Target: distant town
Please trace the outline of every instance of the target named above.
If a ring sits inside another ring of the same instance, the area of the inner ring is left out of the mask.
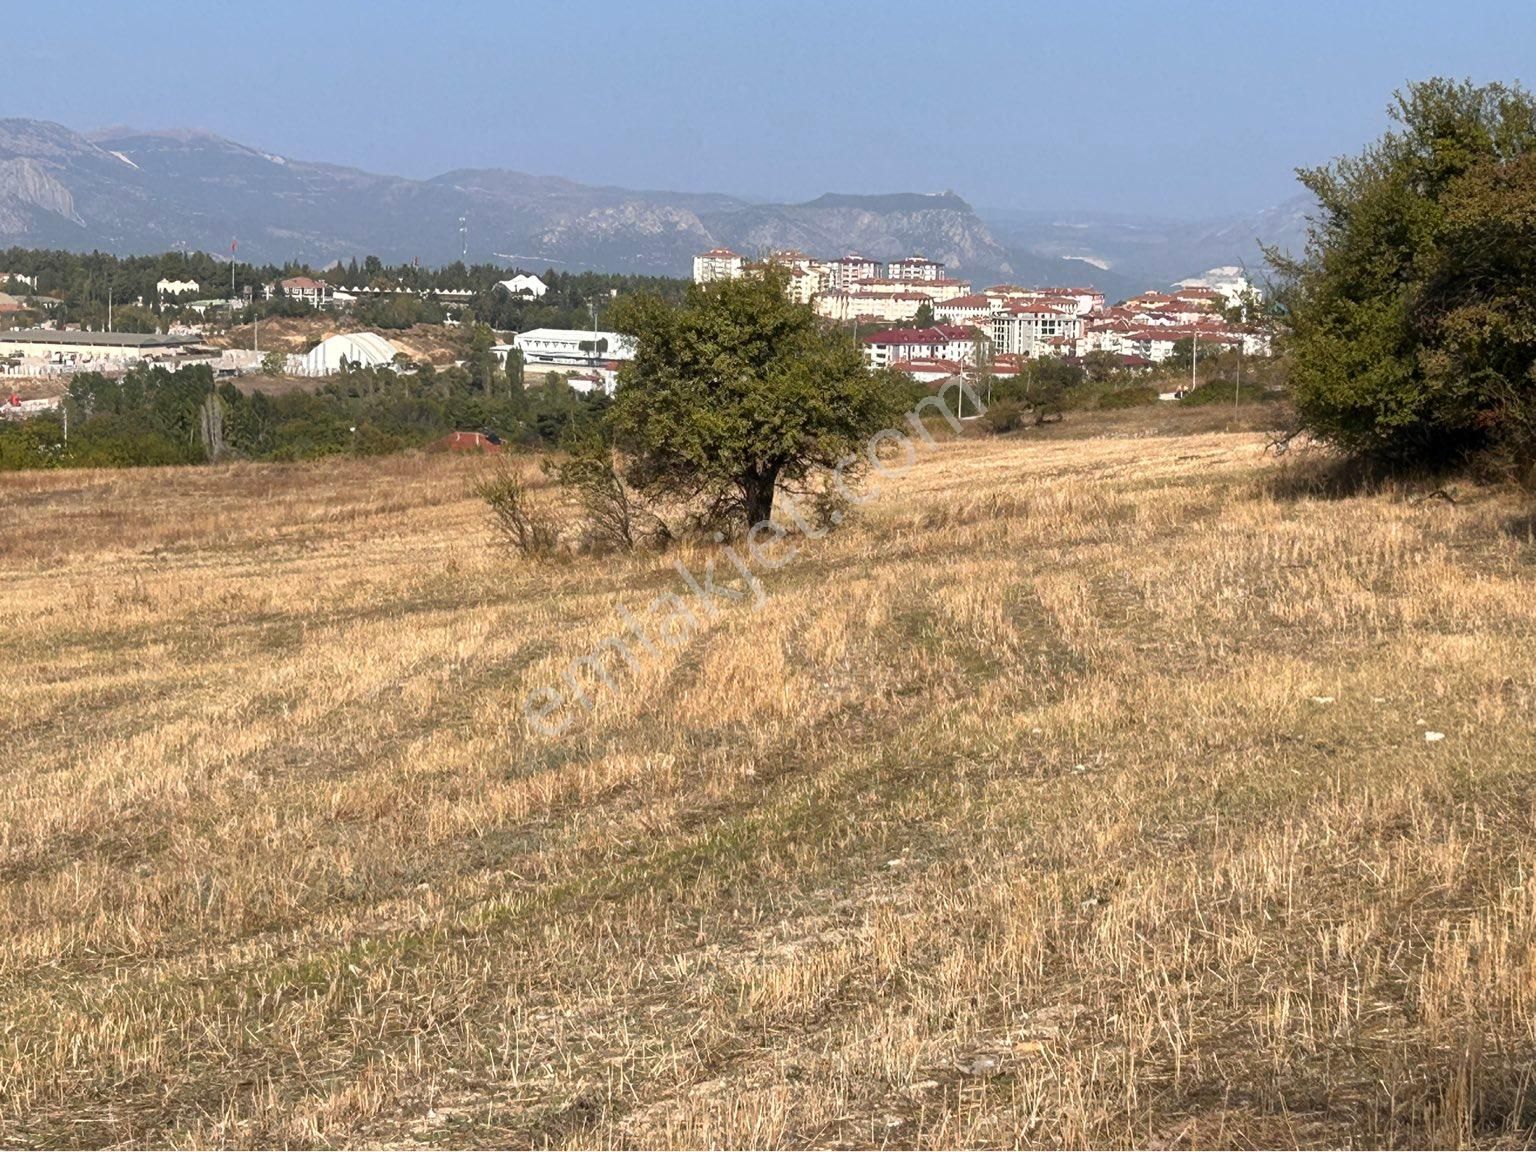
[[[1078,364],[1091,355],[1126,373],[1152,369],[1173,357],[1183,343],[1208,352],[1233,349],[1247,355],[1268,355],[1271,340],[1264,326],[1242,320],[1256,312],[1257,291],[1237,267],[1223,268],[1111,305],[1092,287],[1028,287],[1005,283],[981,287],[949,274],[944,263],[917,255],[883,262],[854,252],[824,259],[794,249],[749,256],[716,247],[693,257],[693,281],[700,285],[778,270],[790,299],[807,304],[829,321],[851,327],[870,367],[901,372],[930,387],[980,366],[1002,379],[1017,375],[1028,362],[1055,359]],[[411,350],[368,326],[369,310],[390,299],[429,305],[448,329],[497,305],[540,303],[550,286],[530,272],[486,272],[480,287],[407,284],[376,276],[338,285],[309,273],[246,283],[229,295],[213,295],[196,279],[168,275],[155,282],[151,309],[142,295],[119,303],[156,322],[130,332],[114,329],[110,303],[100,324],[70,322],[62,299],[39,292],[37,275],[0,270],[0,371],[7,378],[66,377],[78,371],[119,372],[137,364],[207,363],[219,378],[257,374],[320,379],[349,369],[409,366]],[[490,350],[504,366],[514,360],[536,375],[556,373],[575,392],[613,392],[619,367],[634,355],[630,340],[598,325],[598,300],[592,300],[590,328],[537,326],[506,334]],[[335,315],[338,320],[302,351],[262,349],[262,325],[277,304],[297,312]],[[0,414],[22,415],[57,403],[47,396],[22,402],[11,389],[0,395]],[[240,314],[250,318],[249,346],[235,347],[224,336]]]
[[[787,278],[787,293],[831,320],[879,327],[859,336],[868,364],[902,371],[925,383],[946,379],[989,356],[992,372],[1003,377],[1016,373],[1024,360],[1057,357],[1071,361],[1095,352],[1113,354],[1124,369],[1150,368],[1170,358],[1181,341],[1261,355],[1270,352],[1270,336],[1258,326],[1236,323],[1229,318],[1250,309],[1258,292],[1237,267],[1216,268],[1205,276],[1179,282],[1169,293],[1146,292],[1109,308],[1102,292],[1082,287],[1029,288],[1001,283],[976,290],[968,280],[947,276],[945,264],[916,255],[883,263],[855,253],[822,260],[796,250],[775,251],[754,260],[720,247],[694,256],[693,277],[696,284],[738,278],[776,266]]]

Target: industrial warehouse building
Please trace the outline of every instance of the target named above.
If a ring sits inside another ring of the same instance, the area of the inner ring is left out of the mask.
[[[96,363],[121,365],[147,360],[171,360],[197,341],[192,337],[151,334],[110,332],[60,331],[42,329],[22,329],[0,332],[0,357],[19,357],[32,360],[44,360],[54,364],[77,364]]]

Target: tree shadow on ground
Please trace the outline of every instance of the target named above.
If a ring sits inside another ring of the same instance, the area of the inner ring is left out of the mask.
[[[1399,475],[1394,476],[1378,465],[1339,454],[1326,449],[1310,447],[1298,450],[1293,449],[1280,455],[1280,465],[1262,477],[1257,484],[1262,495],[1280,502],[1327,501],[1372,496],[1413,487],[1413,481]]]

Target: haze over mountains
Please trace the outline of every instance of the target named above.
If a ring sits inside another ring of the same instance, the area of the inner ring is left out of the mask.
[[[466,220],[469,259],[530,267],[688,275],[692,254],[720,244],[747,253],[789,246],[827,257],[854,249],[881,260],[919,252],[976,281],[1089,282],[1113,297],[1160,285],[1223,263],[1260,266],[1257,240],[1298,248],[1310,202],[1304,196],[1250,216],[1192,223],[1039,210],[1001,209],[981,215],[955,192],[825,196],[800,204],[762,203],[724,194],[629,190],[501,169],[457,170],[419,181],[271,154],[208,133],[115,128],[84,134],[44,120],[0,119],[0,246],[53,247],[131,254],[181,248],[225,252],[237,237],[241,259],[323,265],[372,254],[391,261],[449,262],[461,255],[460,219]]]

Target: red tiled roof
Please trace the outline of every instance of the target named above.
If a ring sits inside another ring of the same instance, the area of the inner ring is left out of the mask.
[[[953,298],[936,304],[936,308],[981,308],[985,309],[990,307],[990,300],[985,294],[974,294]]]
[[[976,329],[966,325],[936,325],[928,328],[901,328],[884,330],[861,337],[862,342],[868,344],[898,345],[909,344],[939,344],[958,340],[975,339]]]
[[[964,366],[958,362],[939,358],[915,358],[894,362],[889,366],[897,371],[916,372],[926,372],[945,371],[952,374],[962,372]]]

